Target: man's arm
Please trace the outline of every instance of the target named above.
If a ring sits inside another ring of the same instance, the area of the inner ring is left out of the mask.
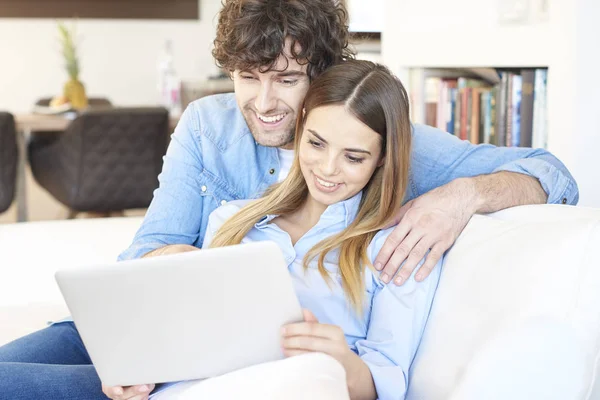
[[[548,152],[542,149],[496,147],[488,145],[473,145],[435,128],[416,125],[414,129],[411,173],[407,195],[408,202],[401,208],[394,222],[399,224],[386,242],[376,260],[375,267],[382,270],[382,280],[391,281],[402,262],[406,261],[395,279],[396,284],[404,283],[419,261],[431,250],[416,277],[418,281],[426,277],[445,251],[451,247],[474,213],[487,213],[518,205],[547,203],[577,204],[578,198],[578,188],[573,178],[563,164]]]
[[[165,157],[162,171],[159,176],[160,187],[156,190],[152,201],[141,226],[137,232],[133,241],[129,248],[119,255],[119,260],[140,258],[145,255],[158,255],[163,252],[167,254],[178,248],[167,245],[187,245],[191,247],[198,240],[200,231],[203,201],[202,185],[198,180],[203,168],[202,157],[200,147],[200,129],[193,102],[183,114],[175,130]]]
[[[465,186],[465,190],[470,196],[473,206],[470,212],[471,215],[477,213],[490,213],[514,206],[532,204],[543,204],[547,203],[548,195],[542,187],[538,179],[530,176],[512,172],[507,172],[503,171],[487,175],[482,175],[471,178],[461,178],[457,179],[457,184]]]

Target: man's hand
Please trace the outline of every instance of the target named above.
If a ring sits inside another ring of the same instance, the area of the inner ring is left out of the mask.
[[[174,245],[168,245],[157,249],[143,255],[142,258],[146,258],[158,256],[163,255],[175,254],[187,252],[201,250],[194,246],[183,244],[176,244]]]
[[[141,385],[125,387],[118,386],[110,387],[102,384],[102,390],[105,395],[109,398],[115,400],[144,400],[148,399],[150,392],[154,389],[155,385],[153,383],[148,385]]]
[[[408,279],[419,262],[427,255],[425,262],[420,268],[415,279],[421,281],[426,278],[443,255],[453,244],[477,209],[476,200],[473,186],[465,179],[451,182],[408,202],[402,206],[395,220],[391,225],[398,224],[386,240],[375,261],[375,268],[382,271],[381,280],[387,283],[393,278],[402,263],[406,261],[394,279],[394,284],[401,285]]]

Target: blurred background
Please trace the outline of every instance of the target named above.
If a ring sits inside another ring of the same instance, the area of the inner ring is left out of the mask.
[[[204,95],[233,91],[231,81],[214,63],[211,52],[220,0],[0,0],[0,165],[0,172],[17,170],[17,179],[11,183],[7,172],[0,175],[0,223],[121,215],[142,215],[149,203],[169,134],[188,103]],[[358,57],[387,64],[402,80],[410,93],[413,122],[434,125],[473,143],[546,148],[561,159],[573,173],[580,186],[580,205],[600,207],[600,99],[600,84],[596,72],[600,59],[596,44],[600,36],[600,3],[596,0],[347,0]]]

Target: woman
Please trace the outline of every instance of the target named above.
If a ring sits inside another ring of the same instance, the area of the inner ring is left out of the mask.
[[[282,348],[287,357],[312,352],[322,352],[334,357],[344,368],[351,399],[403,398],[407,388],[409,368],[419,343],[429,312],[440,273],[439,264],[424,282],[418,283],[412,278],[403,286],[385,285],[378,278],[379,273],[371,266],[390,230],[380,230],[389,225],[402,203],[407,184],[411,138],[408,99],[402,84],[385,67],[366,61],[348,61],[329,69],[313,83],[305,99],[303,114],[299,116],[296,127],[294,162],[287,179],[273,187],[260,199],[254,201],[232,202],[216,210],[211,216],[203,247],[217,247],[270,239],[278,243],[288,264],[298,298],[305,311],[305,321],[282,327]]]

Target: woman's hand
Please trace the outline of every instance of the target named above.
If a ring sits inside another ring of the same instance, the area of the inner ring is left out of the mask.
[[[109,398],[113,400],[147,400],[151,392],[155,386],[154,384],[148,384],[146,385],[140,385],[124,387],[119,386],[109,387],[111,386],[102,385],[102,390],[105,395]]]
[[[282,344],[284,355],[287,357],[298,355],[310,352],[320,352],[325,353],[333,357],[341,363],[347,370],[346,365],[350,363],[353,353],[349,348],[342,330],[339,326],[319,323],[315,316],[308,310],[304,309],[303,312],[305,321],[303,322],[285,325],[282,329]]]
[[[305,321],[286,325],[282,329],[282,346],[284,355],[288,357],[313,352],[321,352],[331,356],[341,363],[346,372],[346,379],[349,391],[352,399],[376,399],[376,393],[370,370],[360,357],[351,350],[347,344],[343,330],[339,326],[319,323],[316,317],[308,310],[304,309],[303,312]]]

